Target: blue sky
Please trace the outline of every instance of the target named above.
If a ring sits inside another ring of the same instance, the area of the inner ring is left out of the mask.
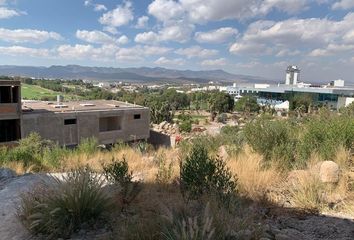
[[[298,65],[302,70],[302,80],[307,81],[327,81],[340,78],[354,83],[354,0],[134,0],[31,0],[0,0],[0,65],[31,65],[40,66],[78,64],[89,66],[128,67],[137,66],[161,67],[198,70],[209,69],[223,69],[232,73],[256,75],[279,80],[283,80],[285,67],[290,64]]]

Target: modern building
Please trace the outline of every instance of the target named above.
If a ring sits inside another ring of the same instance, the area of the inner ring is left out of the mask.
[[[4,81],[0,80],[0,143],[8,143],[12,141],[16,141],[27,136],[33,132],[37,132],[44,138],[57,142],[61,145],[65,146],[78,145],[82,139],[87,138],[94,137],[98,140],[100,144],[110,144],[120,141],[124,141],[145,140],[149,138],[149,131],[150,117],[148,108],[122,102],[110,100],[78,101],[73,101],[63,102],[60,96],[57,101],[48,102],[40,101],[21,101],[20,86],[20,82],[16,81]]]
[[[346,106],[354,101],[354,87],[346,87],[343,80],[336,80],[327,85],[318,85],[299,82],[299,77],[300,71],[298,67],[294,66],[289,66],[286,71],[286,78],[284,84],[252,84],[248,83],[244,84],[235,84],[232,86],[227,87],[226,92],[234,96],[236,101],[242,96],[247,95],[255,95],[259,104],[264,105],[269,105],[275,107],[275,106],[283,103],[296,94],[304,94],[311,95],[314,102],[317,105],[327,106],[333,109],[338,109]]]

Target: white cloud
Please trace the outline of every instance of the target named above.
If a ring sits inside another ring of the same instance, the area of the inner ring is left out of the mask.
[[[148,13],[152,15],[159,20],[163,22],[167,22],[172,19],[178,19],[182,17],[185,11],[180,3],[173,0],[154,0],[148,7]]]
[[[123,35],[119,37],[117,41],[118,44],[123,44],[121,45],[126,44],[130,41],[129,40],[128,37],[125,35]]]
[[[135,38],[135,42],[140,43],[147,44],[151,44],[155,43],[159,41],[159,36],[155,32],[149,31],[150,32],[145,32],[137,34]]]
[[[139,18],[138,18],[136,26],[136,28],[146,28],[149,20],[149,17],[147,16],[143,16]]]
[[[158,65],[171,66],[180,66],[185,64],[185,61],[183,59],[179,58],[173,59],[169,59],[165,57],[161,57],[155,61],[154,64]]]
[[[204,49],[199,46],[191,46],[193,47],[177,49],[175,52],[176,54],[186,56],[184,57],[191,58],[197,57],[200,58],[205,58],[217,55],[218,53],[218,51],[213,49]]]
[[[238,30],[234,28],[228,27],[224,27],[214,30],[213,30],[206,32],[196,32],[195,35],[195,40],[201,43],[222,43],[228,40],[232,37],[236,35],[238,32]]]
[[[135,40],[135,41],[139,43],[150,44],[154,44],[158,42],[165,41],[173,41],[181,43],[184,43],[190,40],[194,27],[193,25],[186,23],[187,24],[180,23],[176,23],[178,24],[169,25],[163,28],[157,33],[152,31],[140,33],[136,35]]]
[[[116,53],[116,59],[119,60],[132,60],[130,61],[139,60],[143,60],[144,57],[148,56],[163,55],[171,51],[171,49],[170,48],[154,46],[142,46],[138,45],[130,48],[120,48]]]
[[[24,15],[27,13],[23,12],[22,12],[15,10],[4,7],[0,7],[0,19],[6,19],[17,16]]]
[[[101,4],[95,4],[90,0],[86,0],[84,3],[84,4],[86,7],[91,6],[93,6],[95,12],[96,10],[96,12],[103,11],[107,11],[107,9],[105,5]]]
[[[0,47],[0,53],[1,55],[20,56],[42,57],[47,57],[50,55],[50,51],[47,49],[43,49],[31,48],[19,46],[11,46],[9,47]]]
[[[283,49],[279,51],[276,55],[278,57],[292,56],[296,56],[301,54],[301,51],[297,50]]]
[[[257,21],[249,25],[243,36],[236,41],[230,48],[230,52],[236,54],[243,53],[247,54],[247,53],[259,55],[270,54],[274,52],[269,49],[277,51],[281,55],[287,51],[291,51],[296,53],[296,51],[311,51],[317,49],[325,48],[330,44],[340,45],[345,43],[343,42],[344,36],[350,39],[350,34],[354,26],[354,13],[348,13],[343,19],[338,21],[330,20],[326,18],[322,19],[317,18],[299,19],[290,19],[278,22],[272,21]],[[319,51],[312,53],[312,55],[319,55]]]
[[[332,9],[337,10],[337,9],[341,9],[348,10],[354,8],[354,0],[341,0],[336,2],[332,5]]]
[[[115,39],[107,34],[103,32],[99,31],[97,31],[77,30],[76,35],[77,38],[84,41],[91,43],[104,44],[111,44],[115,43]]]
[[[215,59],[205,60],[201,62],[201,65],[204,66],[223,66],[227,64],[227,62],[225,58],[218,58],[220,59]]]
[[[333,44],[329,44],[326,48],[320,49],[316,49],[312,51],[309,55],[309,56],[318,57],[335,55],[341,53],[349,52],[354,51],[354,45],[348,45],[340,44],[342,45]]]
[[[104,14],[99,18],[99,22],[104,25],[106,25],[111,28],[114,28],[122,26],[127,24],[134,19],[134,17],[132,8],[132,4],[130,1],[126,1],[123,5],[119,5],[114,9]]]
[[[163,41],[173,41],[181,43],[184,43],[190,40],[192,34],[194,30],[194,25],[182,22],[178,22],[178,23],[171,25],[165,27],[159,31],[160,40]]]
[[[19,43],[20,42],[27,42],[36,43],[36,44],[45,42],[51,39],[57,40],[61,40],[63,39],[61,35],[55,32],[42,31],[38,30],[28,29],[18,29],[12,30],[10,29],[0,28],[0,40],[2,41]]]
[[[259,55],[263,55],[271,53],[271,51],[265,44],[246,42],[243,42],[239,43],[234,43],[230,48],[230,52],[234,54],[246,54]]]

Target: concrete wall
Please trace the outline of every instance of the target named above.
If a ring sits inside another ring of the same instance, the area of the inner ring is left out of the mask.
[[[148,109],[144,108],[136,109],[125,109],[105,111],[77,112],[57,112],[25,113],[22,117],[22,137],[26,137],[32,132],[37,132],[44,138],[57,142],[61,145],[74,145],[79,144],[81,139],[85,138],[96,137],[101,144],[110,144],[119,141],[130,141],[136,139],[149,139],[149,126],[150,118]],[[104,132],[100,132],[99,127],[99,119],[102,117],[113,117],[115,116],[121,117],[121,130],[108,131]],[[76,119],[76,124],[64,125],[64,119]],[[134,114],[140,114],[141,118],[139,119],[134,119]]]

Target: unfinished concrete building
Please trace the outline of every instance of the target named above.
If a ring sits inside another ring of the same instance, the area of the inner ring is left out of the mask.
[[[121,141],[129,141],[145,139],[149,139],[149,109],[147,108],[117,101],[99,100],[93,101],[65,102],[23,102],[22,127],[22,137],[28,136],[31,132],[37,132],[44,138],[57,142],[61,145],[69,146],[79,144],[81,139],[94,137],[102,144],[109,144]]]
[[[21,137],[21,130],[20,126],[21,118],[21,106],[20,81],[8,80],[0,80],[0,143],[10,143],[19,140]]]
[[[0,80],[0,143],[11,143],[27,136],[33,132],[39,133],[41,137],[58,143],[63,146],[70,146],[79,144],[82,139],[94,137],[98,140],[100,144],[110,144],[120,141],[148,140],[149,136],[149,127],[150,117],[148,108],[122,102],[110,100],[78,101],[72,101],[64,102],[59,96],[58,101],[47,102],[36,101],[21,101],[20,81],[8,81]]]

